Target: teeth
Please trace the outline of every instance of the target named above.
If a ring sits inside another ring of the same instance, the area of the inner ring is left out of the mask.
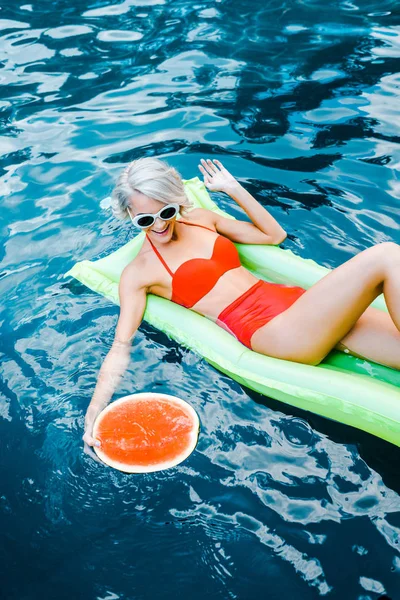
[[[168,229],[169,225],[167,225],[167,227],[163,230],[161,231],[157,231],[153,230],[155,233],[160,234],[164,233]]]

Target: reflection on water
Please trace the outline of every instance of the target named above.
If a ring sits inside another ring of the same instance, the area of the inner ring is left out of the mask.
[[[332,268],[371,244],[391,240],[400,242],[399,208],[400,121],[399,117],[400,11],[393,0],[338,1],[328,5],[319,0],[296,0],[255,2],[139,0],[82,2],[18,3],[13,0],[0,11],[0,116],[1,138],[0,174],[3,199],[0,287],[3,301],[1,317],[0,408],[2,488],[0,495],[4,583],[7,599],[55,598],[104,599],[178,597],[249,600],[261,596],[292,598],[399,598],[400,549],[399,450],[373,437],[260,396],[242,388],[145,323],[136,335],[132,360],[116,397],[142,390],[168,392],[188,399],[199,413],[202,427],[197,451],[183,464],[164,472],[134,477],[100,466],[82,453],[83,416],[92,394],[101,362],[110,347],[119,309],[75,282],[61,279],[74,261],[104,256],[132,238],[133,229],[112,220],[108,197],[121,167],[135,157],[155,155],[168,160],[186,179],[197,175],[200,157],[217,157],[276,218],[289,233],[283,246]],[[213,194],[220,206],[240,217],[241,211],[225,194]]]

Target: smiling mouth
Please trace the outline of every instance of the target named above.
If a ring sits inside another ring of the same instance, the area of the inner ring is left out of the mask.
[[[152,232],[158,235],[162,235],[166,233],[169,228],[170,224],[168,224],[163,230],[159,231],[153,230],[152,228]]]

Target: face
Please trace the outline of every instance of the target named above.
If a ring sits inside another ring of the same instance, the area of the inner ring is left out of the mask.
[[[130,210],[132,217],[142,214],[156,214],[167,205],[144,194],[138,191],[135,191],[130,198]],[[154,241],[158,243],[167,243],[176,236],[174,235],[176,216],[172,220],[166,221],[158,217],[152,226],[144,230],[147,235]]]

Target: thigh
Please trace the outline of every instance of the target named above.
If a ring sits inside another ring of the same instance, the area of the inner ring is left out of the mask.
[[[261,353],[283,359],[312,364],[318,364],[352,328],[363,313],[382,290],[381,280],[378,266],[381,262],[383,248],[375,246],[358,254],[326,275],[309,289],[291,306],[254,333],[251,339],[252,349]]]
[[[389,314],[377,309],[373,307],[369,307],[361,316],[353,327],[349,332],[336,346],[337,349],[347,351],[354,356],[370,360],[396,369],[400,369],[400,333],[394,324]]]

